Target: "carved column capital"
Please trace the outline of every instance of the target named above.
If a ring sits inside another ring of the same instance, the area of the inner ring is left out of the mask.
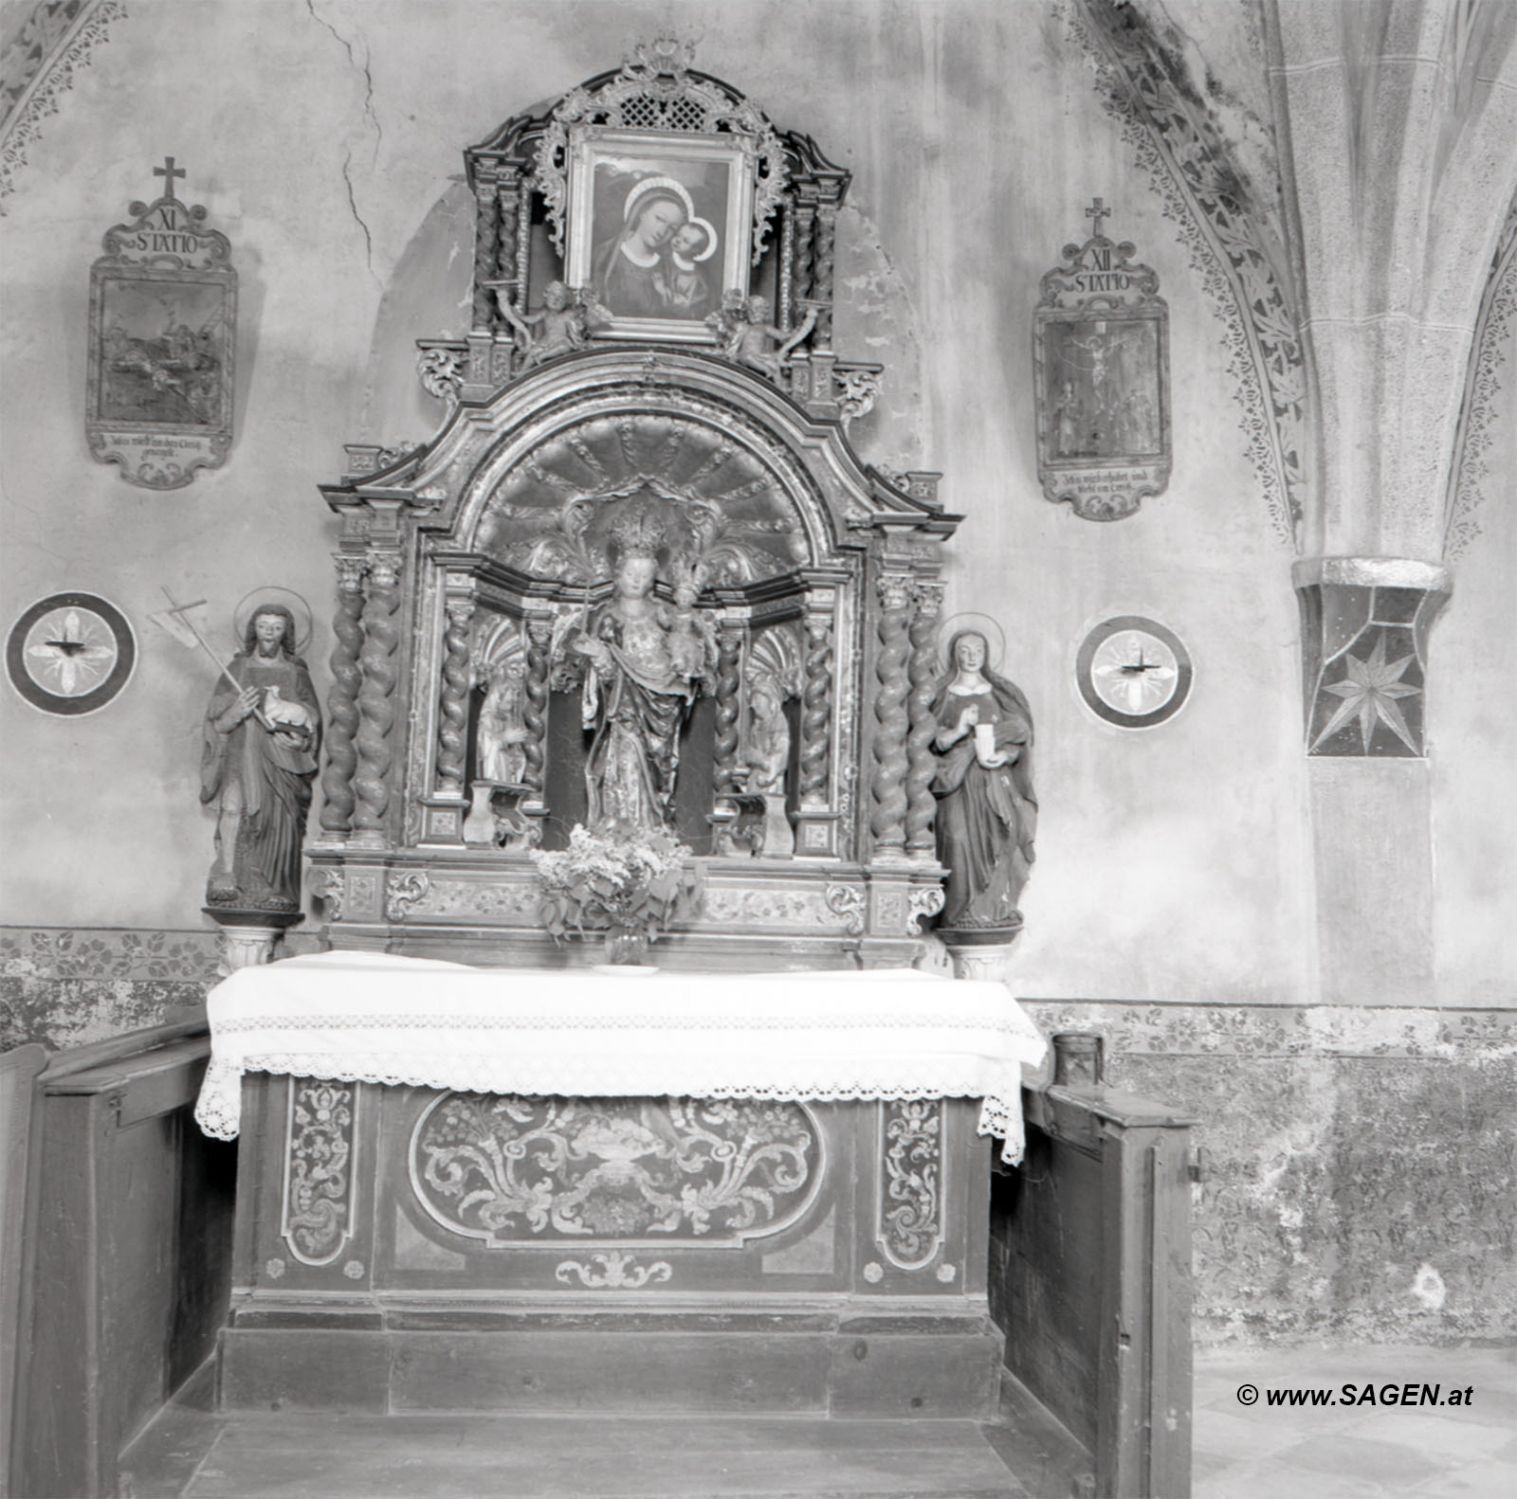
[[[472,594],[465,595],[461,594],[448,596],[444,606],[450,622],[466,626],[472,619],[477,610],[477,601]]]
[[[340,592],[352,594],[360,592],[370,562],[366,555],[340,552],[332,554],[337,574],[337,585]]]
[[[1336,556],[1302,560],[1292,568],[1302,620],[1303,676],[1307,755],[1370,758],[1418,758],[1426,753],[1425,695],[1430,627],[1452,592],[1452,576],[1444,566],[1414,559]]]
[[[911,580],[907,574],[886,572],[880,575],[877,580],[877,587],[881,606],[889,611],[904,610],[910,606],[912,587]]]
[[[388,589],[397,587],[402,567],[402,560],[400,552],[383,549],[373,549],[365,557],[367,577],[371,588]]]

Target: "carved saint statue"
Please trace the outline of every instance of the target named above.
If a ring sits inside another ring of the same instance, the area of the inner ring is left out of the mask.
[[[294,653],[295,625],[290,610],[278,605],[261,605],[249,622],[242,652],[233,659],[211,697],[204,721],[201,801],[217,804],[215,856],[207,887],[207,903],[212,906],[275,912],[299,911],[301,850],[321,729],[319,705],[304,661]]]
[[[670,819],[678,765],[679,737],[695,695],[700,668],[688,653],[673,610],[652,596],[661,534],[643,517],[614,531],[620,549],[613,580],[613,598],[594,612],[569,646],[588,660],[582,699],[583,726],[593,734],[585,771],[589,802],[587,823],[593,827],[615,822],[645,828],[663,827]]]
[[[528,731],[525,720],[525,660],[519,659],[494,668],[485,699],[481,707],[476,734],[477,775],[479,780],[511,785],[521,785],[525,774]]]
[[[747,768],[746,788],[753,793],[783,796],[791,749],[791,733],[784,709],[783,691],[778,681],[770,675],[760,674],[750,678],[748,699],[749,721],[744,757]]]
[[[945,904],[940,924],[945,929],[996,929],[1020,925],[1017,903],[1033,862],[1037,809],[1031,773],[1032,719],[1022,691],[987,667],[987,639],[975,630],[955,634],[949,646],[949,666],[931,707],[937,728],[933,743],[939,762],[931,788],[938,799],[936,824],[939,861],[949,869]]]

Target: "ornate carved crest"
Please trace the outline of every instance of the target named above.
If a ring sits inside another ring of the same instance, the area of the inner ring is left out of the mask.
[[[1095,520],[1116,520],[1135,513],[1144,496],[1161,494],[1169,482],[1172,458],[1169,401],[1168,311],[1152,268],[1134,261],[1134,244],[1109,240],[1099,230],[1109,212],[1098,197],[1086,214],[1094,220],[1095,232],[1083,245],[1065,245],[1061,265],[1044,275],[1034,334],[1038,472],[1046,499],[1069,502],[1079,517]]]
[[[129,483],[153,489],[175,489],[191,483],[198,468],[216,468],[225,461],[232,438],[237,274],[229,263],[230,243],[222,233],[204,228],[205,207],[184,205],[174,193],[174,179],[185,175],[171,157],[154,173],[165,178],[165,193],[150,205],[131,203],[132,222],[114,225],[104,236],[104,254],[92,265],[86,430],[92,453],[100,462],[116,462]]]
[[[562,253],[566,234],[571,130],[580,125],[667,132],[748,137],[754,154],[751,257],[756,264],[764,248],[769,223],[782,197],[786,179],[784,147],[769,121],[755,105],[706,76],[690,72],[694,45],[665,35],[638,45],[611,80],[594,88],[583,86],[571,90],[556,107],[539,141],[535,165],[537,186],[544,198],[550,231],[555,247]]]

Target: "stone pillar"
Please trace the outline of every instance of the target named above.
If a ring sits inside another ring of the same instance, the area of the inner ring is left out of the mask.
[[[936,858],[934,822],[937,803],[930,786],[937,769],[933,743],[937,728],[931,709],[938,672],[938,624],[945,585],[935,580],[920,580],[916,585],[916,610],[910,626],[911,654],[909,672],[910,685],[909,710],[906,839],[907,855],[915,862],[933,862]]]
[[[871,829],[875,862],[903,862],[906,858],[906,816],[909,805],[905,785],[909,761],[906,747],[909,719],[906,707],[908,687],[910,579],[904,574],[886,573],[878,578],[880,606],[877,622],[878,646],[875,663],[876,688],[874,702],[873,775],[871,785]]]
[[[388,779],[393,753],[390,739],[395,713],[392,701],[398,676],[393,660],[398,646],[398,632],[393,617],[399,606],[399,552],[373,551],[368,556],[367,594],[362,617],[364,637],[361,655],[362,683],[358,698],[357,769],[354,779],[355,805],[351,843],[376,849],[385,846],[390,793]]]
[[[367,562],[364,557],[340,552],[334,556],[338,577],[338,605],[333,624],[334,645],[329,661],[333,682],[327,701],[326,762],[322,777],[323,799],[320,821],[324,841],[339,841],[350,832],[354,801],[352,781],[357,762],[354,738],[360,720],[356,702],[361,680],[359,657],[363,636],[360,620],[363,608],[362,584]]]
[[[1450,574],[1441,566],[1407,559],[1328,557],[1299,561],[1293,570],[1302,620],[1304,736],[1317,898],[1316,942],[1321,1003],[1427,1003],[1434,985],[1432,795],[1425,713],[1429,631],[1451,590]]]
[[[446,598],[445,654],[442,664],[435,791],[437,795],[461,800],[463,796],[467,746],[468,697],[471,685],[470,668],[471,627],[476,608],[476,600],[467,594]]]

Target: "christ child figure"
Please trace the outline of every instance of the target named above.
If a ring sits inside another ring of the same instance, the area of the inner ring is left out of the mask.
[[[656,278],[660,294],[668,303],[671,311],[682,317],[704,318],[711,302],[711,290],[705,272],[698,263],[708,258],[715,251],[715,234],[706,220],[693,219],[675,231],[666,249]]]

